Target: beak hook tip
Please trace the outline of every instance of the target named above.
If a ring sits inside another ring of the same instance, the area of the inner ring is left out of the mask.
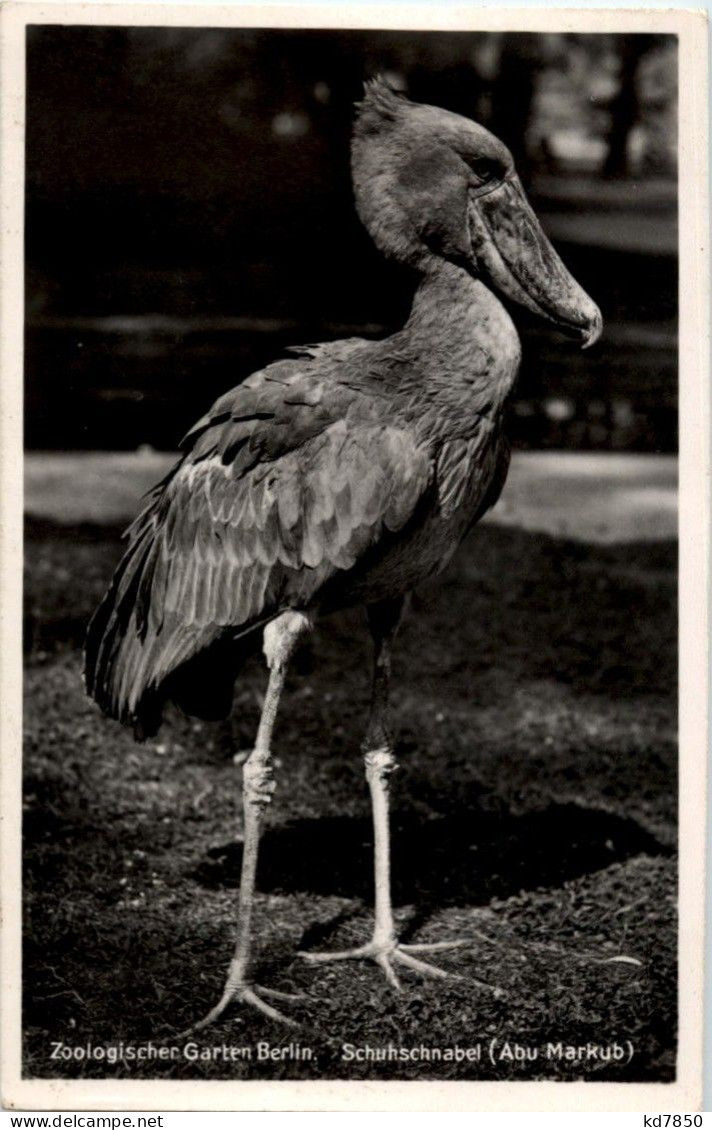
[[[598,310],[595,316],[591,323],[589,328],[584,335],[582,346],[582,350],[588,349],[598,341],[601,335],[603,326],[601,314]]]

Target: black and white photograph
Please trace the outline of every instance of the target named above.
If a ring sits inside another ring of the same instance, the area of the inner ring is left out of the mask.
[[[548,29],[265,25],[183,18],[41,18],[24,27],[24,82],[22,890],[21,1080],[84,1083],[409,1082],[675,1085],[702,1067],[680,1062],[681,1030],[694,1058],[698,1029],[678,980],[702,987],[699,888],[683,881],[693,907],[680,930],[680,795],[693,817],[705,786],[700,727],[679,728],[680,632],[679,554],[699,552],[678,528],[681,230],[695,212],[681,207],[681,101],[687,80],[673,18],[614,29],[553,20]],[[705,405],[704,375],[690,367],[686,397]]]

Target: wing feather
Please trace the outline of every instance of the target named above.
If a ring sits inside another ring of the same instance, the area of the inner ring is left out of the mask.
[[[358,393],[294,370],[295,362],[285,362],[221,398],[185,439],[189,449],[168,477],[150,494],[146,507],[128,530],[129,546],[108,594],[88,630],[86,676],[88,689],[107,711],[125,721],[140,714],[142,698],[156,694],[166,676],[226,631],[243,633],[291,604],[306,605],[337,572],[348,570],[380,541],[384,530],[398,531],[409,521],[431,482],[431,454],[406,430],[374,418],[371,404],[359,414]]]

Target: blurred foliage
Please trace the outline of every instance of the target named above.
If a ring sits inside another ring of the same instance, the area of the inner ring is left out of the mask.
[[[196,386],[207,399],[269,360],[287,343],[355,333],[381,333],[401,323],[409,308],[412,282],[377,254],[353,210],[349,164],[350,121],[365,78],[379,72],[414,99],[446,107],[487,124],[509,144],[537,209],[573,271],[602,307],[609,335],[581,365],[549,331],[535,335],[530,370],[522,375],[526,410],[517,417],[523,443],[600,444],[601,424],[588,422],[588,399],[604,399],[611,420],[619,403],[634,425],[604,429],[615,446],[674,446],[676,275],[675,205],[676,41],[671,36],[37,26],[28,29],[27,178],[26,240],[28,441],[36,445],[133,446],[142,441],[172,446],[197,409]],[[541,414],[545,378],[552,396],[562,395],[555,373],[562,363],[577,388],[571,428]],[[651,335],[636,334],[620,353],[615,334],[643,322],[665,338],[651,350],[634,348]],[[666,405],[664,422],[651,416],[651,387]],[[163,405],[174,395],[176,419],[167,420]]]
[[[109,168],[117,181],[161,179],[167,185],[187,179],[197,195],[234,170],[238,138],[283,144],[347,146],[353,102],[360,97],[363,80],[378,71],[416,100],[429,101],[476,118],[503,136],[520,162],[549,169],[602,171],[613,162],[620,174],[656,169],[675,173],[676,40],[673,36],[573,34],[291,31],[184,28],[40,27],[29,29],[29,82],[31,126],[42,146],[30,147],[30,183],[80,187],[101,181]],[[124,150],[104,144],[114,129],[132,141]],[[94,139],[91,154],[71,144],[90,129]],[[179,152],[172,145],[178,126],[184,132]],[[211,160],[203,165],[196,159],[209,153]]]

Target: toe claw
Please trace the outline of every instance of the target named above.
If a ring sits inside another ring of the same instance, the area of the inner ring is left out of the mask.
[[[387,981],[397,991],[401,991],[401,984],[393,968],[389,959],[391,954],[382,953],[376,956],[377,963],[383,971]]]

